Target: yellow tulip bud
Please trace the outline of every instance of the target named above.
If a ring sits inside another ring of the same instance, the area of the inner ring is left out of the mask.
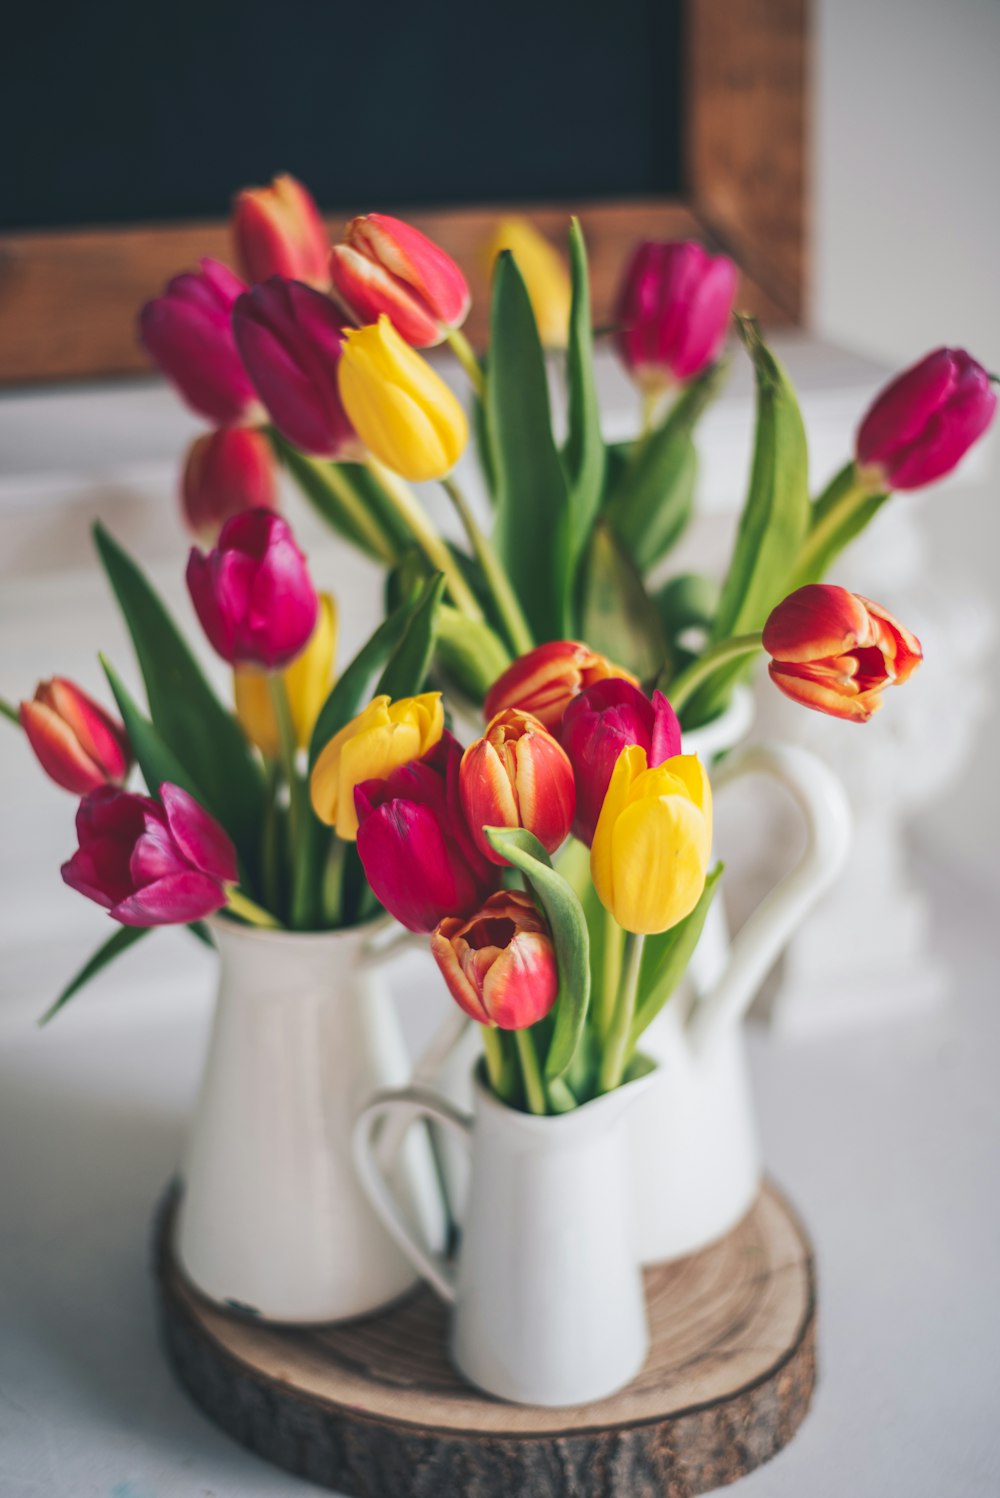
[[[640,745],[626,746],[617,760],[601,810],[591,850],[591,874],[598,897],[620,926],[631,932],[647,934],[663,932],[679,922],[693,910],[703,892],[712,844],[712,795],[707,775],[695,755],[678,755],[648,769],[646,752]]]
[[[384,313],[375,324],[347,330],[338,369],[339,390],[344,407],[363,445],[390,470],[413,482],[444,478],[456,464],[468,441],[468,423],[459,401],[422,356],[401,338]]]
[[[571,284],[565,263],[552,244],[524,218],[511,218],[501,221],[489,242],[488,253],[490,266],[505,248],[512,253],[525,284],[543,346],[547,348],[565,348],[568,340],[568,328],[571,303]]]
[[[316,761],[311,778],[311,801],[318,817],[326,824],[334,826],[338,836],[347,841],[356,841],[358,825],[354,802],[354,787],[370,779],[382,779],[401,766],[426,754],[440,740],[445,723],[440,692],[434,692],[393,701],[387,696],[379,696],[329,741]]]
[[[336,604],[329,594],[320,594],[317,621],[305,650],[282,672],[297,742],[300,749],[307,746],[318,715],[332,686],[338,624]],[[276,758],[280,755],[280,734],[274,711],[266,673],[253,666],[237,666],[234,671],[234,695],[237,714],[246,734],[267,757]]]

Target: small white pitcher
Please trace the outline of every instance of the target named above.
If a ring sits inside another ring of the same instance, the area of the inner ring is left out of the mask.
[[[354,1145],[359,1178],[390,1232],[426,1280],[453,1309],[451,1358],[463,1376],[487,1393],[512,1402],[549,1406],[574,1405],[608,1396],[628,1383],[641,1369],[649,1344],[642,1277],[636,1252],[626,1124],[628,1112],[649,1088],[654,1077],[645,1076],[572,1112],[554,1117],[536,1117],[504,1106],[476,1075],[472,1119],[435,1093],[418,1087],[381,1094],[358,1117]],[[456,1271],[415,1235],[379,1165],[380,1125],[390,1120],[404,1124],[427,1118],[457,1135],[472,1154],[471,1187]]]
[[[316,1323],[363,1315],[401,1295],[417,1282],[410,1264],[378,1221],[357,1181],[351,1158],[351,1132],[359,1107],[378,1089],[405,1083],[412,1072],[395,1010],[376,965],[369,927],[314,934],[258,931],[219,916],[209,922],[222,965],[211,1039],[187,1149],[176,1241],[181,1266],[196,1287],[217,1303],[285,1323]],[[432,1242],[443,1242],[444,1224],[438,1181],[424,1131],[411,1132],[393,1166],[394,1182]]]

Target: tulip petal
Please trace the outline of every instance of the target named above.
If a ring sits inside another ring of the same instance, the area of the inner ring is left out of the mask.
[[[171,835],[183,855],[196,869],[213,878],[228,883],[234,883],[238,878],[238,865],[235,849],[227,834],[215,819],[185,789],[164,781],[159,792]]]
[[[483,1006],[493,1022],[503,1030],[515,1030],[529,1027],[545,1017],[551,1010],[558,994],[559,978],[552,942],[547,934],[528,931],[519,931],[491,964],[482,985]]]
[[[202,919],[226,905],[226,895],[220,884],[203,873],[191,870],[166,877],[144,887],[112,907],[109,914],[125,926],[145,926],[183,924]]]
[[[72,729],[53,709],[38,701],[24,701],[20,707],[20,722],[33,752],[48,776],[60,787],[80,795],[104,785],[108,779],[101,767],[85,749]]]
[[[617,922],[626,930],[645,934],[659,933],[674,926],[694,909],[704,888],[707,867],[705,822],[702,813],[684,796],[668,795],[643,798],[627,806],[615,823],[612,833],[613,899],[612,912]]]
[[[613,837],[615,824],[627,805],[633,783],[646,769],[646,752],[641,746],[629,745],[622,749],[614,766],[595,831],[591,851],[591,876],[597,895],[606,909],[614,912],[614,876]]]

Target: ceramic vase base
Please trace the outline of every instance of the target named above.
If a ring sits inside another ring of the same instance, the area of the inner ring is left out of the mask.
[[[448,1310],[428,1289],[420,1289],[380,1314],[329,1328],[283,1328],[226,1313],[197,1295],[179,1272],[172,1251],[173,1201],[166,1201],[157,1226],[156,1270],[164,1345],[173,1370],[196,1404],[237,1441],[284,1469],[353,1498],[480,1498],[528,1491],[537,1498],[633,1498],[636,1492],[669,1492],[683,1498],[724,1485],[765,1462],[791,1439],[808,1410],[815,1380],[815,1290],[811,1247],[801,1223],[773,1185],[767,1182],[753,1208],[727,1237],[692,1256],[644,1272],[651,1331],[650,1353],[637,1377],[621,1392],[591,1404],[556,1409],[505,1403],[472,1389],[455,1371],[448,1355]]]

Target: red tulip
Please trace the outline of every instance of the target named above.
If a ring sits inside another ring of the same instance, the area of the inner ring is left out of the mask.
[[[275,425],[292,444],[304,452],[334,460],[359,459],[363,452],[339,396],[338,367],[342,349],[342,315],[327,297],[299,282],[273,277],[239,298],[234,310],[233,323],[237,345],[257,391]]]
[[[105,786],[90,792],[80,803],[76,820],[79,849],[61,869],[64,882],[108,910],[114,919],[128,926],[183,924],[203,918],[227,904],[226,885],[237,882],[237,856],[225,831],[184,789],[165,782],[160,788],[160,801]]]
[[[463,810],[478,849],[489,861],[503,865],[507,861],[491,848],[482,831],[485,826],[522,827],[533,833],[550,854],[567,838],[573,819],[576,797],[572,765],[560,745],[535,717],[516,709],[506,709],[492,718],[484,736],[468,747],[461,762],[460,787]]]
[[[144,347],[191,408],[215,424],[226,427],[262,421],[264,414],[236,347],[232,326],[232,307],[245,289],[244,283],[220,262],[203,258],[200,271],[180,274],[168,283],[163,294],[147,302],[139,313],[139,336]]]
[[[285,667],[302,651],[312,635],[318,612],[318,600],[304,559],[285,520],[269,510],[253,509],[232,517],[223,528],[216,548],[206,555],[192,547],[186,574],[191,598],[205,633],[218,654],[230,664],[252,663],[270,671]]]
[[[249,428],[225,428],[195,439],[188,452],[182,474],[182,507],[185,520],[191,532],[207,544],[214,544],[226,520],[248,508],[276,508],[277,489],[274,458],[270,443],[262,432]]]
[[[857,435],[856,462],[874,490],[907,490],[924,486],[948,474],[990,425],[998,402],[987,372],[963,350],[940,348],[898,376],[879,394],[864,419]]]
[[[448,331],[463,324],[471,303],[468,285],[460,268],[441,248],[409,224],[385,214],[374,213],[351,220],[346,229],[343,243],[331,250],[329,263],[334,295],[358,325],[377,323],[379,316],[386,313],[402,338],[416,348],[429,347],[442,342]]]
[[[891,683],[902,684],[916,669],[923,658],[920,642],[881,606],[838,586],[812,583],[795,591],[774,609],[763,630],[763,647],[772,657],[768,670],[774,683],[790,698],[818,711],[855,722],[866,722],[881,705],[882,691]]]
[[[623,747],[638,745],[645,749],[649,769],[682,752],[679,720],[664,695],[656,690],[651,701],[631,682],[610,677],[585,689],[569,703],[561,723],[560,738],[575,774],[577,802],[573,833],[590,847],[614,768]]]
[[[76,685],[62,677],[38,684],[33,699],[20,704],[20,722],[39,763],[56,784],[80,796],[105,784],[120,785],[126,780],[132,760],[131,748],[123,725]]]
[[[463,818],[459,789],[460,746],[447,731],[427,755],[392,772],[386,779],[372,779],[356,787],[354,794],[358,820],[357,849],[370,886],[382,905],[411,931],[430,932],[447,915],[465,916],[475,909],[499,881],[499,871],[478,852]]]
[[[654,391],[695,377],[716,358],[724,342],[736,292],[739,271],[727,256],[712,257],[697,242],[640,243],[630,262],[619,295],[616,314],[618,350],[628,370],[640,385]]]
[[[521,656],[498,678],[486,696],[484,714],[488,720],[506,708],[517,708],[534,716],[551,732],[557,732],[565,709],[575,695],[595,682],[608,677],[619,677],[637,684],[635,678],[582,643],[571,641],[556,641],[541,645]]]
[[[481,1024],[512,1030],[527,1028],[548,1015],[556,1000],[559,982],[555,952],[545,921],[529,896],[516,890],[501,890],[492,895],[476,913],[467,919],[451,917],[442,920],[431,938],[431,950],[453,997],[463,1010]]]
[[[324,291],[330,286],[328,267],[329,240],[316,204],[310,193],[291,175],[276,176],[269,187],[243,189],[234,200],[232,227],[237,259],[250,283],[260,283],[275,275],[297,280]]]

